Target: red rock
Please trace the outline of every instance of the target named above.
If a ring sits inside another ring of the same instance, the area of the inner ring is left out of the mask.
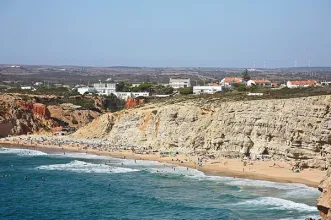
[[[140,99],[139,100],[137,99],[132,98],[128,98],[126,102],[125,107],[127,109],[129,109],[141,104],[144,104],[144,100]]]

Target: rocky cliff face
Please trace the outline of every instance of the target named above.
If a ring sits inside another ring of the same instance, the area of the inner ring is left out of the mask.
[[[48,106],[48,108],[52,117],[60,121],[64,124],[69,126],[79,128],[86,125],[99,116],[100,116],[100,113],[96,111],[92,110],[84,109],[69,103],[63,103],[65,104],[56,105],[52,105]]]
[[[317,96],[312,97],[276,100],[262,100],[227,102],[204,102],[200,100],[191,100],[162,106],[162,104],[145,106],[112,114],[105,114],[89,125],[77,131],[73,136],[77,137],[102,138],[107,139],[115,144],[120,144],[160,150],[170,149],[184,153],[210,155],[217,156],[232,155],[236,156],[247,155],[254,157],[261,154],[267,154],[276,159],[282,158],[292,161],[293,166],[300,168],[317,168],[324,169],[329,165],[331,158],[331,119],[330,106],[331,96]]]
[[[18,97],[10,95],[2,94],[0,101],[0,136],[14,135],[18,135],[30,133],[41,132],[50,132],[52,128],[59,126],[55,121],[51,119],[49,111],[45,105],[38,103],[26,102],[21,100],[17,100]]]
[[[326,220],[331,219],[331,170],[329,169],[326,176],[321,182],[319,186],[319,190],[322,192],[320,198],[318,199],[318,203],[317,207],[323,220]]]

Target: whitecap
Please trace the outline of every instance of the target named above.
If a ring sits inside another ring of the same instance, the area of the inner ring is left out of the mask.
[[[90,159],[96,159],[105,160],[109,160],[111,158],[110,156],[98,155],[86,153],[67,152],[63,153],[56,153],[51,155],[53,156],[57,156],[73,158]]]
[[[306,211],[312,212],[316,212],[317,208],[313,206],[310,206],[306,204],[302,203],[298,203],[288,200],[272,197],[262,197],[254,199],[253,199],[242,202],[237,203],[236,205],[243,205],[248,208],[252,206],[256,206],[260,208],[262,207],[260,206],[266,206],[265,208],[269,209],[278,210],[294,210],[302,212],[308,212]]]
[[[37,167],[37,169],[50,170],[59,170],[75,172],[82,173],[123,173],[139,171],[140,170],[122,167],[115,167],[102,164],[97,164],[89,163],[82,161],[75,160],[71,162],[64,164],[60,164],[44,165]]]
[[[40,151],[27,149],[23,149],[9,148],[0,148],[0,154],[15,154],[19,156],[44,156],[49,154]]]
[[[169,164],[156,161],[148,160],[126,159],[116,158],[112,158],[112,162],[115,163],[122,164],[130,166],[158,166],[171,165]]]
[[[310,187],[307,186],[303,184],[291,183],[280,183],[268,181],[260,180],[255,180],[236,178],[232,178],[232,181],[227,182],[226,184],[231,185],[241,186],[256,187],[260,187],[275,188],[285,190],[294,190],[303,189],[311,191],[311,192],[318,191],[316,188]]]

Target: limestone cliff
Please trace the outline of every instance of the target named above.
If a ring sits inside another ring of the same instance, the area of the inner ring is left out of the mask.
[[[79,130],[72,136],[76,137],[101,138],[107,139],[113,143],[144,148],[163,150],[169,149],[183,153],[211,155],[215,156],[232,155],[249,155],[253,157],[262,154],[268,154],[274,158],[282,158],[292,161],[294,166],[302,168],[317,168],[324,169],[328,166],[331,159],[331,119],[330,106],[331,96],[316,96],[301,98],[265,100],[222,102],[216,101],[206,101],[197,99],[185,101],[178,103],[163,105],[162,103],[146,105],[142,107],[101,116],[89,125]]]

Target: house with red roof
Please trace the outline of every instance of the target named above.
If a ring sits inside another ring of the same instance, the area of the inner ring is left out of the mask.
[[[313,86],[317,85],[317,81],[315,80],[302,80],[300,81],[288,81],[287,83],[287,87],[289,88],[293,88],[306,87]]]
[[[255,80],[251,80],[247,81],[247,86],[251,86],[253,85],[263,87],[271,87],[272,85],[270,81],[265,79],[253,79]]]
[[[232,87],[233,84],[239,84],[243,83],[243,79],[242,78],[232,77],[225,77],[227,78],[223,78],[220,83],[223,86],[228,88]]]

